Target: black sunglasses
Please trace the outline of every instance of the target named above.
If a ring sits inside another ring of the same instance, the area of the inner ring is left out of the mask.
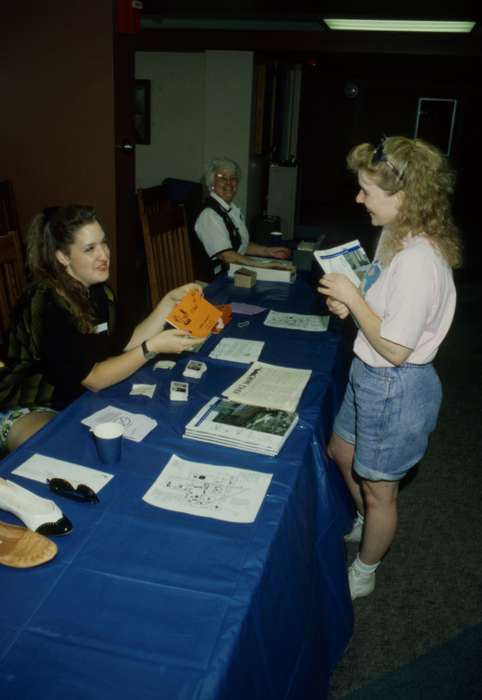
[[[49,489],[55,493],[70,499],[82,502],[93,502],[91,503],[99,502],[99,499],[95,491],[88,486],[83,484],[80,484],[75,488],[67,481],[61,478],[46,479],[49,485]]]
[[[371,161],[371,163],[373,166],[377,165],[382,162],[386,164],[392,171],[396,177],[399,182],[403,181],[404,173],[399,171],[397,167],[389,160],[384,150],[384,146],[385,138],[382,138],[379,144],[374,151]]]

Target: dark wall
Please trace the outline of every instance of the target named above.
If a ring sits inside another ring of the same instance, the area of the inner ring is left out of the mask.
[[[115,252],[115,182],[114,149],[113,38],[112,0],[99,0],[94,3],[86,3],[82,0],[50,0],[46,3],[25,0],[21,3],[2,3],[2,18],[0,22],[0,86],[1,92],[0,127],[0,179],[7,178],[13,182],[22,233],[24,234],[34,214],[46,206],[80,201],[95,205]]]
[[[456,98],[458,102],[451,159],[460,176],[455,203],[456,213],[464,221],[475,222],[480,161],[482,153],[481,120],[480,116],[482,104],[481,58],[375,55],[324,55],[305,61],[304,68],[299,140],[300,182],[300,218],[302,223],[316,223],[316,217],[330,209],[351,208],[355,191],[353,180],[345,168],[345,158],[350,147],[363,141],[378,142],[382,135],[400,134],[413,137],[419,97]]]

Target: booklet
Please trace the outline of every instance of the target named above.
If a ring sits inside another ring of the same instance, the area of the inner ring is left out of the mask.
[[[195,337],[206,338],[212,331],[223,314],[222,310],[216,307],[209,302],[195,289],[188,292],[174,308],[167,317],[166,321],[178,329],[183,330]]]
[[[347,243],[327,249],[315,251],[314,256],[325,274],[333,272],[345,274],[358,288],[365,272],[369,266],[370,262],[363,248],[358,240],[354,240]]]
[[[298,417],[296,413],[239,403],[215,396],[207,403],[201,409],[186,426],[183,437],[271,456],[276,456],[298,422]]]

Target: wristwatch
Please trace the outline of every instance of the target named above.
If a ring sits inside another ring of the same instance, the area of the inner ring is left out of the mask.
[[[141,345],[142,350],[144,355],[145,360],[150,360],[154,358],[158,354],[155,352],[149,351],[147,347],[147,341],[143,341]]]

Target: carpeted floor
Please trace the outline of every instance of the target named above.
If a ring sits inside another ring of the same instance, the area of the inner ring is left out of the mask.
[[[377,587],[372,596],[354,601],[355,621],[354,635],[332,679],[329,700],[369,700],[387,699],[460,700],[482,698],[482,452],[482,284],[472,279],[458,284],[459,301],[454,324],[436,359],[436,365],[444,387],[444,400],[438,424],[425,457],[401,490],[398,533],[391,550],[377,572]],[[356,552],[356,546],[349,545],[346,560],[351,561]]]

